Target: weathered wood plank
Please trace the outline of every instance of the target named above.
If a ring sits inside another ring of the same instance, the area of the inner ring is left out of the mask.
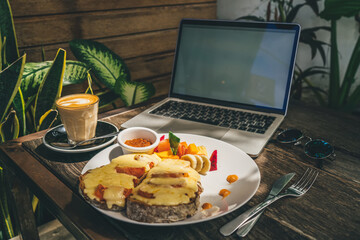
[[[19,223],[22,239],[32,239],[36,240],[40,239],[38,231],[36,224],[34,213],[33,211],[30,197],[31,195],[27,186],[16,177],[12,175],[11,179],[13,180],[11,191],[16,208],[16,212],[18,213],[17,219]]]
[[[177,29],[168,29],[164,30],[142,33],[109,38],[99,39],[95,40],[102,43],[114,52],[120,56],[124,59],[132,58],[140,56],[156,54],[156,53],[174,51],[176,43],[177,35]],[[62,43],[58,44],[54,44],[42,46],[45,50],[46,60],[53,60],[59,48],[64,48],[67,52],[67,59],[75,60],[68,43]],[[27,62],[36,62],[41,61],[41,57],[42,47],[36,46],[38,47],[27,47],[19,48],[20,52],[27,52]]]
[[[59,14],[79,12],[97,11],[104,10],[113,10],[133,8],[141,8],[154,6],[173,5],[205,3],[211,2],[215,3],[215,0],[146,0],[110,0],[102,1],[100,5],[98,0],[48,0],[12,0],[11,3],[12,10],[15,17],[22,16],[33,16],[40,15]]]
[[[360,181],[360,168],[354,167],[359,163],[360,155],[359,143],[360,141],[360,124],[353,124],[355,123],[359,123],[359,117],[354,115],[346,115],[346,117],[342,117],[343,113],[325,108],[321,108],[308,105],[295,101],[289,106],[289,111],[281,128],[297,128],[305,133],[305,135],[314,139],[322,139],[330,143],[335,149],[336,156],[334,162],[326,161],[325,160],[323,169],[328,172],[343,178],[347,178],[359,183]],[[314,160],[310,159],[305,155],[303,147],[306,142],[306,138],[300,146],[286,145],[283,147],[297,159],[315,166]]]
[[[131,59],[126,62],[129,68],[131,75],[132,81],[143,80],[147,78],[151,78],[162,75],[171,74],[173,65],[174,53],[170,51],[170,53],[159,54],[155,55],[147,56],[134,59]]]
[[[144,8],[120,10],[79,13],[59,15],[40,16],[36,18],[28,17],[14,19],[19,47],[38,46],[59,43],[65,43],[75,38],[88,39],[93,39],[111,37],[142,32],[148,32],[158,30],[176,28],[182,18],[194,17],[205,18],[215,18],[216,14],[216,3],[207,3],[203,4],[166,6]]]

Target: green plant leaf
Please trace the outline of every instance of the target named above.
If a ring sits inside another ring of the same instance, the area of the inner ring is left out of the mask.
[[[348,100],[344,108],[346,110],[351,111],[355,109],[355,108],[359,106],[360,102],[360,85],[358,85],[351,95],[350,95]]]
[[[38,129],[40,124],[40,119],[45,113],[54,108],[55,102],[57,98],[61,95],[63,78],[64,77],[66,57],[66,51],[60,48],[57,53],[53,63],[40,85],[35,101],[34,112],[34,120],[35,128]]]
[[[360,65],[360,36],[359,36],[356,43],[354,48],[349,62],[345,73],[343,82],[341,87],[339,99],[339,104],[341,105],[345,103],[347,99],[352,85],[355,81],[355,75]]]
[[[113,92],[109,90],[95,94],[99,97],[100,101],[99,102],[99,108],[102,108],[107,106],[113,103],[118,99],[119,99],[119,96]]]
[[[13,18],[10,5],[8,0],[0,0],[0,32],[2,37],[2,41],[6,37],[6,50],[5,52],[7,63],[6,63],[2,62],[3,66],[2,69],[6,67],[6,65],[14,62],[18,59],[20,55],[19,54],[17,42],[14,25]]]
[[[155,87],[150,83],[139,83],[130,81],[130,73],[124,61],[117,55],[105,46],[102,44],[94,41],[86,40],[74,40],[70,42],[70,47],[77,59],[86,63],[90,67],[96,78],[107,86],[111,90],[120,96],[124,103],[128,106],[147,100],[155,93]]]
[[[293,21],[295,18],[297,14],[300,9],[301,8],[307,4],[305,3],[301,4],[299,4],[292,8],[288,14],[287,14],[286,18],[286,22],[293,22]]]
[[[64,75],[63,84],[63,86],[65,86],[73,84],[78,84],[88,79],[88,73],[90,69],[89,69],[85,63],[77,61],[67,60],[66,63],[66,67]]]
[[[25,66],[22,83],[21,84],[21,88],[25,100],[33,96],[37,93],[39,87],[46,74],[49,70],[52,65],[53,61],[47,61],[45,62],[38,62],[26,63]],[[63,86],[74,84],[82,83],[87,78],[87,74],[89,70],[86,65],[86,64],[78,61],[66,60],[66,66],[63,81]]]
[[[7,113],[8,110],[15,96],[16,95],[20,85],[25,63],[26,58],[26,54],[21,57],[12,64],[0,72],[0,122],[2,122]]]
[[[109,49],[104,45],[100,43],[94,41],[88,40],[72,40],[70,43],[71,50],[77,59],[87,64],[87,66],[91,68],[91,70],[99,81],[100,81],[107,87],[112,90],[116,92],[115,89],[116,83],[119,81],[130,81],[130,73],[128,68],[124,61],[116,54]]]
[[[58,111],[55,109],[50,109],[50,110],[46,112],[43,116],[41,116],[40,120],[39,127],[38,131],[44,130],[50,128],[57,118],[58,114]]]
[[[323,47],[329,45],[329,44],[322,41],[317,40],[316,37],[317,39],[315,32],[319,30],[326,30],[330,31],[332,29],[329,27],[313,27],[315,28],[311,28],[303,29],[301,32],[299,41],[306,44],[310,46],[312,55],[312,58],[314,58],[317,52],[318,51],[319,51],[323,61],[324,65],[326,64],[326,58],[325,51]]]
[[[329,100],[328,102],[330,107],[337,107],[338,105],[338,97],[340,85],[340,78],[339,61],[338,52],[336,30],[336,21],[332,19],[331,24],[331,46],[330,67],[330,72],[329,93]]]
[[[4,170],[0,165],[0,220],[4,227],[3,235],[5,239],[10,239],[14,237],[16,237],[15,236],[10,215],[9,210],[8,199],[8,195],[6,189],[8,188],[9,184],[6,183],[4,175]]]
[[[25,109],[25,105],[22,93],[20,87],[14,99],[13,100],[13,106],[19,121],[20,129],[20,131],[19,136],[23,136],[26,135],[26,122]]]
[[[341,18],[342,17],[350,17],[354,16],[359,13],[360,9],[360,1],[358,0],[325,0],[324,9],[320,14],[320,17],[325,19],[328,20],[337,20]]]
[[[6,141],[18,138],[20,128],[18,118],[17,118],[15,110],[12,110],[8,115],[3,122],[0,123],[0,130],[1,140],[2,142],[6,142]]]
[[[119,94],[126,106],[130,106],[147,100],[152,96],[155,94],[155,89],[153,85],[149,83],[135,82],[118,81],[116,86],[117,94]]]

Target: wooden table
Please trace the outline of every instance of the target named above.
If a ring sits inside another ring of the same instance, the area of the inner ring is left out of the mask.
[[[172,227],[146,227],[113,220],[101,214],[82,199],[78,192],[78,177],[83,167],[96,152],[88,154],[61,154],[50,151],[40,141],[45,132],[41,132],[23,137],[1,146],[0,156],[8,168],[18,178],[16,190],[13,190],[14,196],[18,203],[18,210],[28,210],[25,203],[17,200],[29,188],[64,225],[76,238],[103,239],[239,239],[235,234],[229,237],[224,237],[217,231],[220,227],[247,209],[264,200],[270,190],[272,183],[280,176],[290,172],[296,172],[298,176],[310,167],[315,167],[314,162],[306,157],[301,147],[281,144],[271,140],[259,157],[254,160],[260,169],[261,177],[260,187],[252,199],[238,210],[217,219],[192,225]],[[317,180],[309,192],[300,198],[289,198],[280,200],[267,209],[247,238],[252,239],[360,239],[360,117],[313,106],[308,106],[300,102],[291,102],[287,116],[281,128],[295,127],[301,130],[307,135],[313,138],[321,138],[329,142],[335,147],[336,161],[325,163]],[[126,108],[114,110],[101,116],[103,120],[111,122],[118,126],[150,105],[133,108]],[[33,232],[27,230],[31,224],[26,221],[22,224],[23,236],[35,237]],[[29,214],[26,219],[32,219]]]

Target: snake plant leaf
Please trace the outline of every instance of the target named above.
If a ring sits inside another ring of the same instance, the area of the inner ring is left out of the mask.
[[[13,100],[13,106],[19,121],[20,129],[20,131],[19,136],[23,136],[26,135],[26,123],[25,108],[25,104],[22,93],[20,87],[14,99]]]
[[[9,66],[1,71],[0,74],[0,122],[2,122],[7,113],[8,110],[12,102],[16,95],[20,85],[23,72],[26,58],[26,54],[21,57]]]
[[[155,87],[150,83],[137,82],[125,81],[119,81],[116,86],[117,92],[127,107],[147,100],[152,96],[155,94]]]
[[[0,0],[0,30],[2,38],[2,41],[6,37],[6,49],[5,53],[6,59],[7,62],[1,64],[3,65],[2,69],[6,67],[6,65],[9,65],[6,63],[13,63],[14,62],[18,59],[20,55],[19,54],[17,42],[14,25],[12,13],[9,1],[7,0]]]
[[[70,48],[73,53],[78,60],[87,64],[98,80],[102,82],[105,86],[112,90],[116,92],[115,87],[118,81],[130,81],[130,74],[129,70],[127,66],[120,56],[117,55],[104,45],[98,42],[89,40],[71,40],[70,43]]]
[[[40,124],[40,119],[45,113],[54,108],[55,102],[61,95],[63,78],[64,77],[66,57],[66,51],[60,48],[57,53],[53,63],[40,85],[36,96],[34,108],[34,125],[37,129]]]
[[[8,194],[7,189],[9,185],[6,181],[4,175],[4,170],[0,165],[0,219],[4,226],[2,230],[3,230],[2,234],[5,239],[10,239],[14,237],[15,237],[14,229],[13,229],[11,217],[9,211],[8,198]]]
[[[50,109],[50,110],[46,112],[42,117],[41,115],[39,126],[37,130],[39,131],[47,129],[51,127],[57,118],[58,114],[58,111],[55,109]]]
[[[342,17],[350,17],[354,16],[359,13],[360,9],[360,1],[358,0],[345,0],[347,1],[341,0],[325,0],[324,9],[320,14],[320,17],[325,19],[328,20],[337,20],[341,18]]]
[[[52,65],[53,61],[46,61],[44,62],[34,62],[26,63],[25,66],[22,83],[21,84],[21,91],[22,89],[24,99],[26,100],[36,94],[37,94],[38,89],[46,74],[49,70]],[[63,82],[63,86],[74,84],[82,83],[87,78],[87,74],[89,70],[86,65],[87,64],[77,61],[67,60],[66,65]]]
[[[17,118],[15,110],[12,110],[7,116],[4,121],[0,123],[0,132],[1,140],[2,142],[6,142],[6,141],[18,138],[20,128],[18,118]]]

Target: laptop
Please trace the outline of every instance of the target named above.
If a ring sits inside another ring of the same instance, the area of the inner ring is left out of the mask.
[[[287,112],[290,90],[299,38],[300,25],[291,23],[247,22],[237,21],[214,20],[183,19],[180,24],[169,94],[167,98],[124,123],[122,127],[127,128],[137,126],[147,127],[161,133],[171,131],[175,133],[188,133],[206,136],[221,140],[239,148],[252,157],[257,157],[283,120]]]

